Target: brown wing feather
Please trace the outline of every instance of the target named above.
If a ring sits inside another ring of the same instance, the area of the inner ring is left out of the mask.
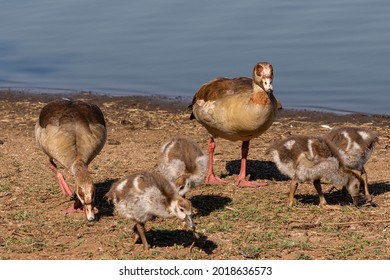
[[[252,91],[252,79],[245,77],[239,77],[231,79],[222,77],[219,77],[215,79],[201,86],[201,87],[193,97],[192,103],[189,107],[191,110],[193,105],[199,100],[204,100],[205,102],[210,101],[216,100],[222,98],[223,96],[235,94],[242,93],[246,91]],[[195,118],[193,114],[191,114],[190,119],[194,119]]]
[[[88,123],[93,124],[100,124],[106,126],[103,114],[97,105],[92,104],[79,101],[74,101],[67,99],[62,99],[60,100],[54,101],[46,105],[41,111],[39,118],[39,123],[41,127],[45,128],[48,124],[59,125],[63,121],[65,121],[69,118],[73,119],[75,118],[84,120]]]
[[[75,103],[75,107],[77,107],[81,114],[87,119],[88,123],[93,124],[99,124],[105,126],[105,122],[103,114],[97,105],[89,103],[81,102],[82,101],[77,101],[73,103]]]

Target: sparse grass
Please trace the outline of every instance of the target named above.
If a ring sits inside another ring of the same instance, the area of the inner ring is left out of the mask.
[[[78,247],[79,246],[85,242],[86,242],[85,238],[78,238],[78,239],[74,241],[73,245],[74,247]]]
[[[11,190],[11,189],[10,185],[6,184],[0,184],[0,192],[10,192]]]
[[[249,245],[249,244],[247,245],[241,249],[239,249],[239,253],[246,259],[256,259],[260,258],[263,254],[264,253],[264,249],[262,246],[256,245]]]
[[[28,235],[24,236],[10,236],[6,238],[4,238],[3,242],[0,243],[0,248],[4,247],[6,251],[15,251],[15,250],[21,253],[32,253],[44,250],[47,246],[39,237]]]
[[[301,250],[307,250],[312,248],[312,246],[310,242],[306,241],[285,240],[284,240],[278,244],[280,245],[279,246],[282,250],[287,249],[293,248],[297,248]]]
[[[232,230],[234,228],[231,225],[225,222],[221,222],[223,223],[213,224],[206,224],[204,227],[204,228],[206,231],[211,233],[216,232],[227,232]]]
[[[301,253],[295,258],[298,260],[312,260],[312,258],[310,256],[303,253]]]
[[[26,210],[19,210],[12,213],[9,213],[8,218],[16,222],[21,222],[31,218],[33,215],[32,213]]]
[[[279,232],[275,231],[268,230],[268,231],[262,233],[261,235],[261,239],[266,242],[269,242],[283,237]]]

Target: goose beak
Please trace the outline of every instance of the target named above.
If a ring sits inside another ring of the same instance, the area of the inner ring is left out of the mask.
[[[352,197],[352,198],[354,206],[358,206],[359,204],[359,196],[356,196]]]
[[[191,215],[186,215],[184,220],[189,228],[192,230],[195,230],[195,224],[193,222]]]
[[[86,217],[89,222],[91,222],[95,220],[95,215],[94,210],[91,204],[86,204],[88,205],[84,205],[84,209]]]

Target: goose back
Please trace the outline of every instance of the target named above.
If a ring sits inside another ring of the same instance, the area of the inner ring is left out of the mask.
[[[81,160],[88,165],[99,153],[102,149],[106,140],[106,126],[103,114],[97,105],[79,101],[74,101],[67,99],[49,102],[41,111],[35,129],[37,142],[43,151],[52,159],[56,160],[69,169],[76,158]]]
[[[334,146],[323,138],[312,136],[294,136],[282,140],[276,141],[269,147],[268,151],[271,155],[276,165],[281,173],[293,179],[297,179],[301,182],[310,181],[312,182],[321,178],[339,184],[347,184],[347,177],[343,175],[344,173],[342,164]]]
[[[159,157],[159,168],[161,173],[170,181],[175,183],[177,188],[179,188],[180,195],[184,195],[191,188],[200,185],[204,180],[206,175],[208,164],[208,156],[206,156],[197,144],[188,138],[180,137],[175,137],[162,145]]]
[[[364,167],[364,165],[369,159],[373,151],[375,145],[378,141],[378,137],[374,133],[367,129],[355,127],[342,127],[333,129],[324,137],[333,143],[337,148],[342,160],[346,166],[350,168],[362,171]]]
[[[157,173],[153,173],[146,171],[131,174],[125,178],[113,184],[106,196],[108,200],[113,202],[118,215],[135,221],[140,223],[144,223],[156,217],[161,217],[165,218],[172,217],[175,215],[170,210],[170,206],[174,200],[178,200],[178,194],[177,194],[174,186],[161,175]]]

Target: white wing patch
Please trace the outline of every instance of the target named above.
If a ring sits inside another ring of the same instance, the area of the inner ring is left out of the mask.
[[[370,139],[369,138],[369,134],[367,132],[363,131],[359,131],[357,132],[363,139],[364,140]]]
[[[142,192],[139,186],[139,180],[143,180],[142,179],[141,177],[143,176],[136,176],[133,181],[133,185],[134,189],[138,192]]]
[[[350,150],[352,144],[352,140],[348,133],[345,131],[344,130],[341,134],[348,140],[348,144],[345,150],[347,151]]]
[[[289,150],[291,150],[292,149],[294,144],[295,144],[295,139],[294,141],[293,139],[288,141],[283,145]]]
[[[117,187],[116,187],[119,192],[122,192],[124,187],[127,183],[128,179],[126,179],[124,180],[117,185]]]
[[[311,158],[314,158],[313,146],[313,142],[310,138],[308,141],[308,148],[310,155]]]

